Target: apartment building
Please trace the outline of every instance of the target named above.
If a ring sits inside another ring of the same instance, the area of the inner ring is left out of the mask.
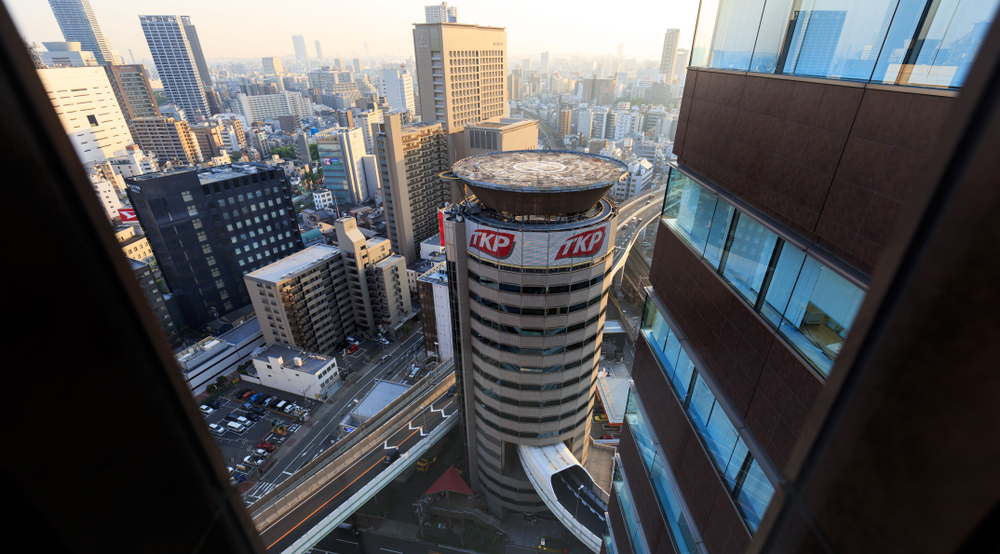
[[[183,109],[189,123],[196,123],[198,117],[207,117],[211,116],[203,83],[203,75],[199,74],[200,67],[185,29],[191,25],[186,16],[164,15],[140,15],[140,23],[159,75],[169,98]],[[200,55],[200,45],[198,51]]]
[[[131,122],[131,129],[140,148],[144,151],[153,153],[161,163],[170,161],[176,164],[187,165],[193,165],[204,161],[204,156],[196,138],[186,121],[167,116],[134,118]]]
[[[309,98],[297,92],[286,91],[277,94],[249,95],[239,92],[231,105],[234,112],[244,116],[251,122],[277,119],[283,115],[296,115],[303,119],[312,118],[312,103]]]
[[[182,342],[179,328],[174,322],[166,305],[164,296],[156,281],[156,277],[149,263],[132,258],[130,258],[129,263],[135,277],[140,286],[143,295],[165,337],[172,347],[178,347]]]

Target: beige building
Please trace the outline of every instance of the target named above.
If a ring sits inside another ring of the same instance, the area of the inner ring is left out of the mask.
[[[151,263],[155,259],[146,236],[142,234],[136,234],[136,226],[130,225],[124,225],[117,228],[115,233],[123,252],[128,258],[144,263]]]
[[[121,109],[127,122],[140,117],[155,117],[161,114],[145,69],[144,65],[108,65],[107,70],[115,93]]]
[[[145,151],[154,153],[160,162],[170,161],[193,165],[203,160],[202,153],[194,136],[191,132],[187,122],[166,116],[137,118],[132,121],[132,130],[140,147]]]
[[[103,161],[122,155],[133,139],[113,88],[103,67],[66,67],[62,68],[40,69],[36,72],[81,162]]]
[[[505,118],[495,118],[468,126],[463,131],[462,149],[459,153],[460,158],[492,152],[523,150],[536,150],[538,146],[538,134],[537,121],[529,119]]]
[[[560,111],[559,116],[558,132],[563,136],[571,134],[572,124],[572,117],[573,113],[572,109],[566,108]]]
[[[384,123],[377,125],[376,147],[380,166],[387,232],[393,250],[405,257],[409,264],[419,259],[421,242],[439,231],[437,210],[451,200],[450,189],[442,186],[438,174],[449,170],[447,137],[440,123],[424,123],[402,126],[399,114],[386,115]]]
[[[282,75],[284,71],[283,63],[281,59],[277,57],[264,57],[262,60],[263,70],[266,75]]]
[[[453,135],[462,131],[465,126],[493,118],[507,116],[506,70],[507,40],[505,28],[453,23],[435,23],[431,24],[416,24],[413,33],[421,117],[423,122],[441,122],[446,133]],[[453,143],[450,148],[452,162],[458,158],[458,145]]]
[[[411,294],[406,279],[406,259],[397,254],[392,254],[386,258],[365,268],[370,297],[372,304],[372,312],[376,326],[387,330],[396,329],[412,314]]]
[[[203,123],[190,128],[198,143],[201,152],[204,159],[219,156],[226,150],[229,142],[228,137],[228,131],[224,125],[220,123]]]
[[[354,315],[348,283],[344,271],[340,248],[317,244],[250,273],[244,277],[254,310],[260,322],[265,342],[269,345],[279,343],[315,352],[333,354],[338,344],[354,331]]]

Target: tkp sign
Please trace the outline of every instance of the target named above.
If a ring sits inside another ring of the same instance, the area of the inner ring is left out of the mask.
[[[472,234],[470,240],[469,247],[474,248],[498,258],[505,258],[510,255],[514,245],[514,234],[506,233],[484,229],[476,229]]]
[[[603,243],[606,233],[607,226],[603,228],[595,229],[575,235],[566,240],[558,249],[554,260],[566,258],[592,256],[599,251]]]

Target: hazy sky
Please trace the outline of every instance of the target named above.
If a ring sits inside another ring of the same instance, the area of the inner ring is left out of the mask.
[[[436,2],[399,0],[364,2],[341,0],[246,0],[223,2],[216,0],[163,0],[159,2],[111,0],[90,0],[103,33],[129,64],[129,48],[137,60],[150,57],[137,15],[188,14],[196,26],[206,58],[255,58],[293,54],[291,35],[303,34],[310,57],[315,56],[314,40],[321,40],[324,57],[361,55],[366,40],[372,56],[391,56],[403,59],[413,54],[412,23],[424,21],[423,6]],[[448,3],[458,7],[458,22],[507,27],[509,62],[518,65],[523,57],[539,58],[541,51],[549,51],[553,58],[578,54],[615,56],[619,42],[624,44],[625,56],[659,60],[665,28],[682,28],[680,47],[690,48],[699,0],[633,0],[629,2],[554,2],[550,0],[467,0]],[[25,39],[38,43],[64,40],[46,0],[3,0]]]

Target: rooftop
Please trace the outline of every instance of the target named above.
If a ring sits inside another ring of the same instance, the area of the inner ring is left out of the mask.
[[[305,270],[315,264],[333,257],[340,253],[340,248],[325,245],[314,245],[271,264],[250,273],[246,276],[263,281],[277,282]]]
[[[325,356],[280,344],[275,343],[265,347],[253,355],[254,358],[261,359],[280,358],[281,368],[290,369],[304,373],[315,374],[327,367],[330,363],[337,364],[334,358]],[[302,366],[296,365],[295,359],[300,359]]]
[[[408,390],[408,386],[387,381],[379,381],[375,386],[365,397],[356,408],[351,410],[351,414],[357,415],[364,421],[372,417],[391,403]]]
[[[434,284],[445,284],[448,282],[446,268],[446,262],[438,262],[428,271],[418,277],[418,281],[428,282]]]

